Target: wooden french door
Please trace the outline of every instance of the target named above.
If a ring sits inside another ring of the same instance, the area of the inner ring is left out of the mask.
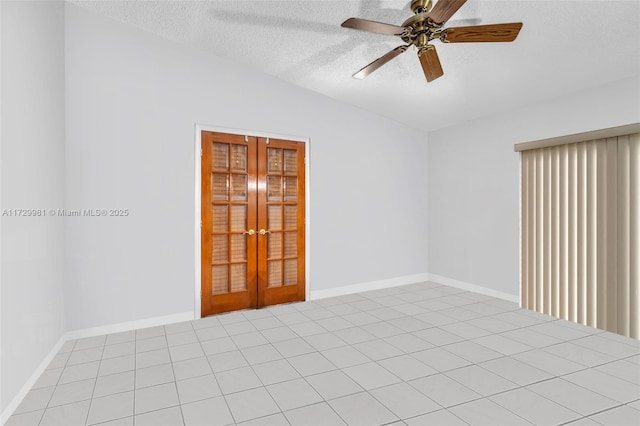
[[[202,316],[239,309],[256,308],[281,303],[305,300],[305,225],[305,201],[304,144],[299,142],[204,131],[201,136],[202,145],[201,276],[201,308]]]

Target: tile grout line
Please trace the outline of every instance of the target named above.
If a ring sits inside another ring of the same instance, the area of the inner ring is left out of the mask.
[[[64,366],[62,368],[60,375],[56,381],[56,384],[53,386],[54,388],[51,395],[48,400],[46,405],[43,410],[42,414],[39,419],[37,424],[39,425],[42,421],[47,410],[48,409],[54,394],[57,389],[58,385],[66,367],[69,359],[77,342],[78,341],[75,341],[72,346],[71,351],[70,351]],[[59,352],[56,356],[60,354]],[[33,390],[33,388],[29,391]]]
[[[92,391],[90,400],[89,401],[89,406],[85,419],[85,426],[89,423],[88,419],[91,412],[91,408],[93,404],[94,394],[95,396],[95,390],[97,385],[98,377],[99,372],[102,361],[102,356],[104,355],[104,351],[106,346],[106,334],[104,338],[104,343],[102,347],[102,350],[96,373],[96,377],[95,377]]]
[[[168,351],[171,368],[172,373],[174,381],[173,381],[181,417],[181,419],[184,426],[185,422],[180,395],[177,384],[178,381],[175,375],[175,371],[173,363],[173,357],[172,357],[168,339],[167,336],[167,331],[165,325],[163,327],[165,334],[165,338],[167,342],[167,351]],[[188,321],[191,328],[195,335],[195,330],[192,325],[190,321]],[[135,408],[134,410],[134,424],[135,422]],[[170,407],[164,407],[163,409],[172,408]]]
[[[133,373],[134,377],[133,384],[133,391],[132,389],[133,394],[132,417],[132,423],[135,424],[136,397],[138,373],[137,364],[137,354],[138,340],[137,338],[138,332],[136,329],[133,334],[134,339],[133,364]]]
[[[198,343],[201,349],[208,366],[219,390],[220,390],[220,394],[234,423],[237,423],[232,411],[229,406],[225,396],[223,392],[217,377],[210,362],[209,357],[206,352],[198,335],[194,327],[194,332],[198,341]],[[222,326],[226,334],[226,330],[223,326],[218,319],[218,323]],[[184,420],[184,412],[183,414],[183,422]],[[175,377],[175,371],[174,373],[174,379]],[[201,377],[200,375],[195,377]],[[176,381],[177,384],[177,378]]]

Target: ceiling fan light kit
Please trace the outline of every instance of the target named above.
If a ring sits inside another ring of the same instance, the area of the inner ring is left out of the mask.
[[[447,28],[443,26],[451,17],[468,0],[439,0],[433,7],[432,0],[413,0],[409,8],[415,13],[400,26],[357,18],[350,18],[342,23],[342,27],[388,35],[398,36],[407,44],[399,46],[366,66],[354,74],[355,78],[362,79],[408,49],[412,45],[417,48],[417,54],[427,81],[431,82],[444,74],[436,49],[430,42],[437,39],[444,43],[491,42],[510,42],[516,39],[522,26],[522,22]]]

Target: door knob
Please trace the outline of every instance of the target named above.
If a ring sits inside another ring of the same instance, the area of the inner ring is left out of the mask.
[[[256,232],[252,229],[249,230],[244,232],[243,231],[243,235],[247,234],[250,235],[250,236],[255,234]]]
[[[262,235],[271,234],[271,231],[266,230],[264,229],[260,229],[259,234]]]

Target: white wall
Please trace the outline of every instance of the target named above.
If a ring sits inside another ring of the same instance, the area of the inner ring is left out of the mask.
[[[1,209],[23,209],[62,208],[64,204],[64,4],[60,2],[17,2],[1,1],[1,13],[1,190]],[[64,219],[52,217],[3,217],[1,221],[1,388],[0,407],[3,412],[64,333],[63,282]]]
[[[519,295],[519,155],[513,151],[513,144],[640,122],[640,77],[636,76],[590,90],[532,105],[513,111],[429,133],[428,191],[429,195],[429,272],[438,275],[514,295]]]
[[[67,163],[66,183],[68,208],[129,208],[132,214],[126,218],[74,218],[67,235],[67,286],[65,294],[68,306],[67,319],[71,330],[194,310],[194,299],[194,219],[194,123],[311,137],[310,179],[311,209],[311,290],[315,290],[427,272],[426,178],[426,137],[406,126],[340,103],[222,59],[206,55],[67,5],[66,23]]]

